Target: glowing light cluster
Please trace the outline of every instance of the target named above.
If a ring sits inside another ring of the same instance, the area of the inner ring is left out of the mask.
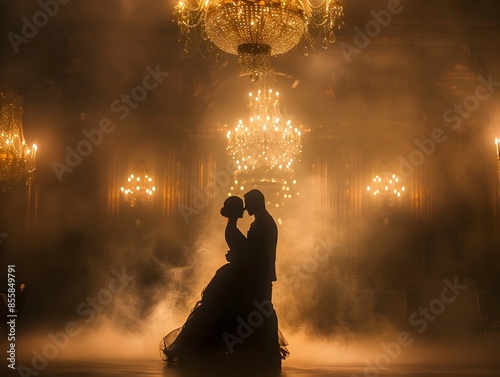
[[[385,173],[380,176],[378,175],[372,179],[371,185],[367,186],[367,191],[372,194],[377,201],[379,205],[394,206],[399,203],[401,197],[406,190],[405,186],[403,186],[400,178],[395,174]]]
[[[257,91],[249,94],[251,112],[247,124],[240,120],[233,131],[227,131],[228,146],[227,150],[236,167],[234,184],[229,194],[239,194],[244,191],[256,187],[268,192],[266,196],[272,204],[278,207],[286,200],[298,195],[294,169],[295,164],[299,161],[302,148],[301,143],[301,132],[297,127],[293,127],[290,120],[284,122],[281,116],[279,105],[279,93],[270,88],[263,82]]]
[[[153,184],[153,179],[144,172],[146,171],[139,171],[134,174],[130,174],[127,180],[127,184],[120,189],[124,196],[124,200],[132,206],[150,203],[153,193],[157,190]]]
[[[23,111],[22,96],[15,90],[8,88],[0,88],[0,183],[9,184],[18,182],[24,179],[32,180],[34,176],[37,147],[34,143],[31,148],[26,145],[23,131],[22,118]]]
[[[285,53],[297,45],[303,37],[310,43],[315,42],[321,34],[323,38],[323,47],[327,48],[329,43],[335,43],[334,29],[342,26],[343,8],[338,0],[323,0],[318,6],[314,6],[307,0],[194,0],[188,1],[180,0],[174,9],[181,35],[180,39],[185,38],[185,50],[191,44],[197,45],[202,52],[211,52],[213,43],[223,51],[239,56],[238,62],[242,71],[258,75],[267,71],[270,66],[270,57],[276,55]]]

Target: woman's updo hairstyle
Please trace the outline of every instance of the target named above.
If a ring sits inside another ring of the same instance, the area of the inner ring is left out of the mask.
[[[220,214],[224,217],[235,217],[235,216],[239,217],[244,207],[243,201],[240,197],[236,196],[232,196],[228,198],[224,201],[224,205],[221,209]]]

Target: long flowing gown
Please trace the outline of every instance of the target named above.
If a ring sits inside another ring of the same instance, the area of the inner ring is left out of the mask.
[[[236,226],[228,223],[225,232],[226,241],[230,249],[226,257],[229,262],[218,269],[208,285],[204,288],[201,298],[195,305],[183,326],[170,332],[160,341],[160,354],[165,361],[185,366],[229,366],[262,369],[270,368],[279,369],[281,365],[281,360],[288,356],[287,343],[278,328],[276,314],[270,302],[258,302],[246,278],[245,261],[249,252],[246,248],[246,239]]]

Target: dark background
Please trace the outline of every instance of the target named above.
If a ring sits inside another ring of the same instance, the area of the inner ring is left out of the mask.
[[[317,335],[377,333],[376,321],[382,319],[408,327],[408,314],[438,295],[445,279],[459,278],[470,290],[424,337],[469,339],[480,326],[476,292],[498,294],[500,287],[499,190],[494,138],[500,136],[499,97],[496,92],[454,131],[444,122],[442,113],[474,92],[480,76],[500,81],[500,4],[496,1],[422,0],[401,2],[404,10],[348,63],[341,50],[342,43],[353,45],[357,27],[363,29],[372,18],[369,11],[386,9],[388,2],[345,0],[345,24],[328,50],[319,48],[305,57],[300,46],[272,60],[284,115],[303,128],[303,156],[297,175],[302,187],[302,197],[274,216],[281,219],[278,269],[283,276],[275,297],[284,327],[305,326]],[[39,144],[36,175],[30,193],[23,182],[0,194],[0,233],[9,234],[0,244],[2,272],[8,264],[16,264],[17,282],[26,282],[28,295],[23,314],[26,331],[59,327],[68,320],[79,317],[74,308],[106,286],[114,270],[126,269],[135,279],[119,304],[107,306],[102,312],[127,331],[140,332],[157,305],[168,299],[175,309],[185,313],[216,266],[224,262],[223,225],[217,213],[227,193],[226,186],[186,223],[179,206],[196,207],[196,193],[214,185],[214,173],[226,171],[225,132],[248,112],[246,100],[251,84],[247,76],[239,74],[236,57],[222,53],[203,58],[193,46],[187,53],[179,42],[170,2],[152,0],[130,1],[72,0],[16,53],[7,36],[11,31],[21,36],[22,16],[31,19],[40,8],[36,1],[0,1],[0,83],[17,89],[24,97],[24,129],[27,142]],[[436,126],[445,129],[449,139],[405,180],[408,190],[399,207],[384,209],[373,205],[365,186],[386,166],[396,173],[402,155],[406,159],[415,148],[414,139],[428,139]],[[103,117],[112,119],[117,128],[60,182],[53,169],[53,162],[64,162],[68,145],[74,148],[83,139],[82,130],[96,128]],[[121,202],[119,188],[138,162],[145,166],[158,184],[152,205],[134,209]],[[123,121],[111,109],[112,102],[142,82],[147,67],[158,66],[170,75]],[[318,239],[340,245],[328,260],[315,267],[304,282],[299,274],[302,262],[318,246]],[[293,278],[303,282],[291,288]]]

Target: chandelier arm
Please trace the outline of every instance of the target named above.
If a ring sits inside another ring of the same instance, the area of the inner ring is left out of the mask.
[[[178,12],[182,12],[185,10],[192,12],[205,12],[207,7],[206,3],[208,3],[209,2],[201,1],[196,1],[196,6],[191,6],[189,3],[181,1],[174,8],[174,10]]]
[[[306,17],[309,17],[311,13],[313,8],[314,8],[312,4],[308,1],[297,0],[295,1],[301,5],[298,8],[304,13]],[[323,0],[325,1],[327,0]],[[321,4],[320,5],[321,7]]]
[[[323,27],[324,25],[325,27],[326,28],[325,24],[326,26],[328,23],[328,19],[326,19],[321,23],[314,24],[314,27],[319,29]]]
[[[316,11],[320,10],[320,9],[324,8],[324,10],[328,10],[328,2],[329,4],[331,0],[325,0],[318,5],[319,6],[314,6],[313,4],[309,3],[310,11],[311,9],[311,14]]]
[[[202,15],[200,15],[199,14],[198,19],[195,23],[186,22],[181,20],[182,21],[179,21],[182,25],[188,27],[186,28],[192,29],[196,28],[202,23],[203,19]],[[194,19],[196,19],[196,15],[192,16],[191,11],[189,14],[189,20]]]

